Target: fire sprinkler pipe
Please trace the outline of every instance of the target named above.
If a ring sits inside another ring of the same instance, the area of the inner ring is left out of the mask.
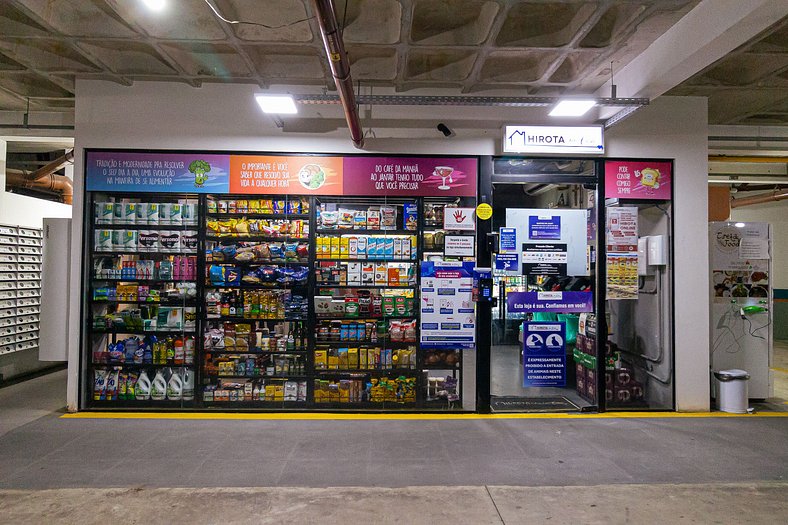
[[[364,143],[364,139],[356,102],[347,54],[344,45],[342,35],[338,27],[334,7],[333,0],[312,0],[312,7],[319,25],[326,53],[343,109],[354,146],[360,149]]]
[[[731,199],[731,208],[735,208],[740,207],[771,202],[780,201],[788,198],[788,190],[784,189],[780,189],[772,192],[765,193],[743,198],[735,199]]]
[[[39,190],[47,192],[53,192],[61,195],[65,204],[72,204],[73,198],[73,183],[68,177],[53,173],[66,164],[73,161],[73,149],[63,155],[44,166],[32,172],[28,172],[10,169],[6,170],[6,181],[7,185],[14,187]]]

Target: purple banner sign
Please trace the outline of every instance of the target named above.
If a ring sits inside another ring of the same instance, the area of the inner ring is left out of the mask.
[[[593,312],[593,292],[575,291],[565,291],[563,292],[511,292],[507,294],[507,310],[511,313],[541,312],[574,313]]]
[[[473,158],[365,157],[345,157],[343,161],[344,195],[370,195],[387,194],[401,196],[463,196],[472,197],[476,196],[477,160]]]

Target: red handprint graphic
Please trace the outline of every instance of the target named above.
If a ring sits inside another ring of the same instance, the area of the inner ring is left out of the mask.
[[[456,223],[461,223],[465,221],[466,215],[464,215],[462,211],[458,210],[456,211],[455,211],[453,215]]]

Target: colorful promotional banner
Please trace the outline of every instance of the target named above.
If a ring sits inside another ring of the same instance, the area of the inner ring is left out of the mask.
[[[184,192],[252,194],[338,195],[365,195],[475,197],[477,184],[477,158],[364,157],[260,155],[215,155],[189,153],[87,152],[86,187],[88,191],[145,192]]]
[[[122,192],[198,193],[227,193],[229,188],[229,156],[194,153],[140,153],[118,152],[88,152],[86,164],[86,190],[91,191]]]
[[[635,161],[605,161],[605,198],[657,200],[671,200],[671,162]]]
[[[345,195],[383,195],[387,194],[401,196],[463,196],[472,197],[476,196],[477,162],[475,158],[365,157],[344,157]]]
[[[507,312],[514,313],[546,312],[565,313],[572,313],[593,312],[593,292],[581,291],[559,291],[557,292],[508,292],[507,297]]]
[[[474,263],[424,262],[421,266],[421,348],[463,348],[474,349],[475,343],[476,319],[472,293]]]
[[[254,194],[343,195],[343,162],[341,157],[279,156],[245,155],[230,155],[230,192],[238,194]]]
[[[547,387],[554,386],[561,387],[566,385],[566,328],[563,322],[523,322],[523,387]]]

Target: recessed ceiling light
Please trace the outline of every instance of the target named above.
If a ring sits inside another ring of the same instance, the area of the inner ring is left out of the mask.
[[[142,3],[148,8],[153,11],[162,11],[166,6],[166,0],[142,0]]]
[[[277,114],[296,114],[298,111],[294,100],[291,95],[274,95],[256,94],[255,96],[256,100],[263,112]]]
[[[593,100],[562,100],[557,104],[549,114],[550,116],[557,117],[567,117],[582,116],[597,103]]]
[[[745,223],[741,222],[737,222],[733,225],[738,228],[743,228],[745,225]]]

